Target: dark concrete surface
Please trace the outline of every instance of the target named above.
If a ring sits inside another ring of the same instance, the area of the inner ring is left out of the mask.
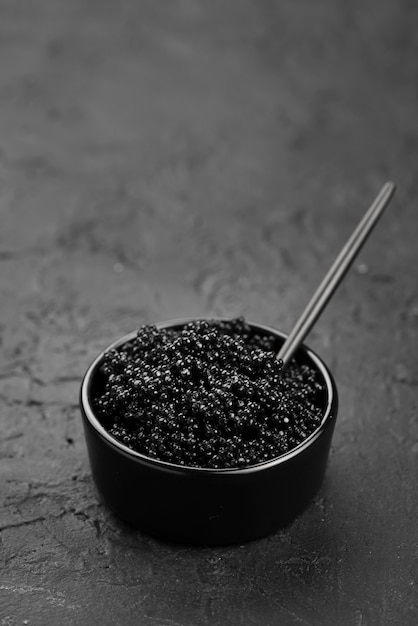
[[[109,0],[0,0],[0,289],[1,293],[0,414],[0,625],[109,624],[155,626],[246,625],[366,625],[417,624],[417,500],[418,180],[418,4],[410,1],[344,0],[297,1]],[[397,195],[351,272],[306,342],[332,367],[340,391],[340,410],[325,484],[310,508],[291,527],[251,544],[216,549],[181,547],[160,542],[127,527],[105,509],[92,482],[77,403],[80,379],[95,354],[112,340],[146,322],[193,315],[243,315],[287,331],[359,218],[387,178],[398,183]]]

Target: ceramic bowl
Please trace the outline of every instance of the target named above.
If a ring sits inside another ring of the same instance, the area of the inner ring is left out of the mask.
[[[313,433],[294,449],[270,461],[239,469],[212,469],[181,466],[149,458],[128,448],[110,435],[100,423],[94,412],[94,399],[102,393],[105,381],[104,376],[100,371],[105,351],[117,349],[136,336],[136,331],[117,340],[100,353],[87,370],[81,385],[80,404],[88,452],[93,476],[98,489],[108,507],[127,523],[159,538],[176,542],[209,545],[241,543],[267,535],[292,522],[310,503],[320,487],[324,476],[338,409],[337,389],[332,375],[322,360],[306,346],[301,346],[296,353],[297,363],[306,363],[315,369],[325,388],[322,399],[323,415],[321,424]],[[287,336],[281,332],[259,324],[247,322],[256,333],[274,335],[278,349]],[[192,320],[182,319],[155,324],[160,328],[180,328]]]

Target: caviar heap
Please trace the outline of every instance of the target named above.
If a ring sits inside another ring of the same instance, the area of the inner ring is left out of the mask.
[[[232,468],[245,467],[270,460],[294,448],[320,426],[323,409],[323,387],[312,368],[292,362],[284,371],[274,352],[275,337],[254,333],[242,317],[228,321],[195,321],[177,329],[147,325],[140,328],[135,339],[106,354],[101,370],[106,380],[103,394],[95,402],[95,410],[101,423],[112,436],[130,448],[152,458],[180,465],[205,468]]]

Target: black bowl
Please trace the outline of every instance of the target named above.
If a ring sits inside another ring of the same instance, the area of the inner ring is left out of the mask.
[[[110,435],[100,423],[94,413],[93,400],[101,394],[105,380],[100,371],[105,351],[122,346],[137,335],[134,331],[113,343],[96,358],[87,371],[81,385],[80,404],[92,473],[98,489],[107,505],[124,521],[154,536],[175,542],[211,545],[240,543],[267,535],[288,524],[308,506],[321,485],[325,471],[338,408],[337,389],[332,375],[321,359],[305,346],[300,347],[295,356],[299,364],[305,363],[314,368],[325,387],[323,395],[323,418],[320,426],[296,448],[270,461],[239,469],[212,469],[181,466],[149,458],[128,448]],[[286,337],[283,333],[263,325],[248,323],[257,333],[276,336],[278,348]],[[160,328],[180,328],[192,320],[184,319],[156,324]]]

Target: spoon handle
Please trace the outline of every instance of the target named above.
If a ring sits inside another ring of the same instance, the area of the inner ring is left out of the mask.
[[[393,195],[396,188],[393,183],[387,182],[382,188],[378,195],[359,223],[322,281],[285,341],[278,354],[277,358],[282,360],[285,367],[314,324],[353,262]]]

